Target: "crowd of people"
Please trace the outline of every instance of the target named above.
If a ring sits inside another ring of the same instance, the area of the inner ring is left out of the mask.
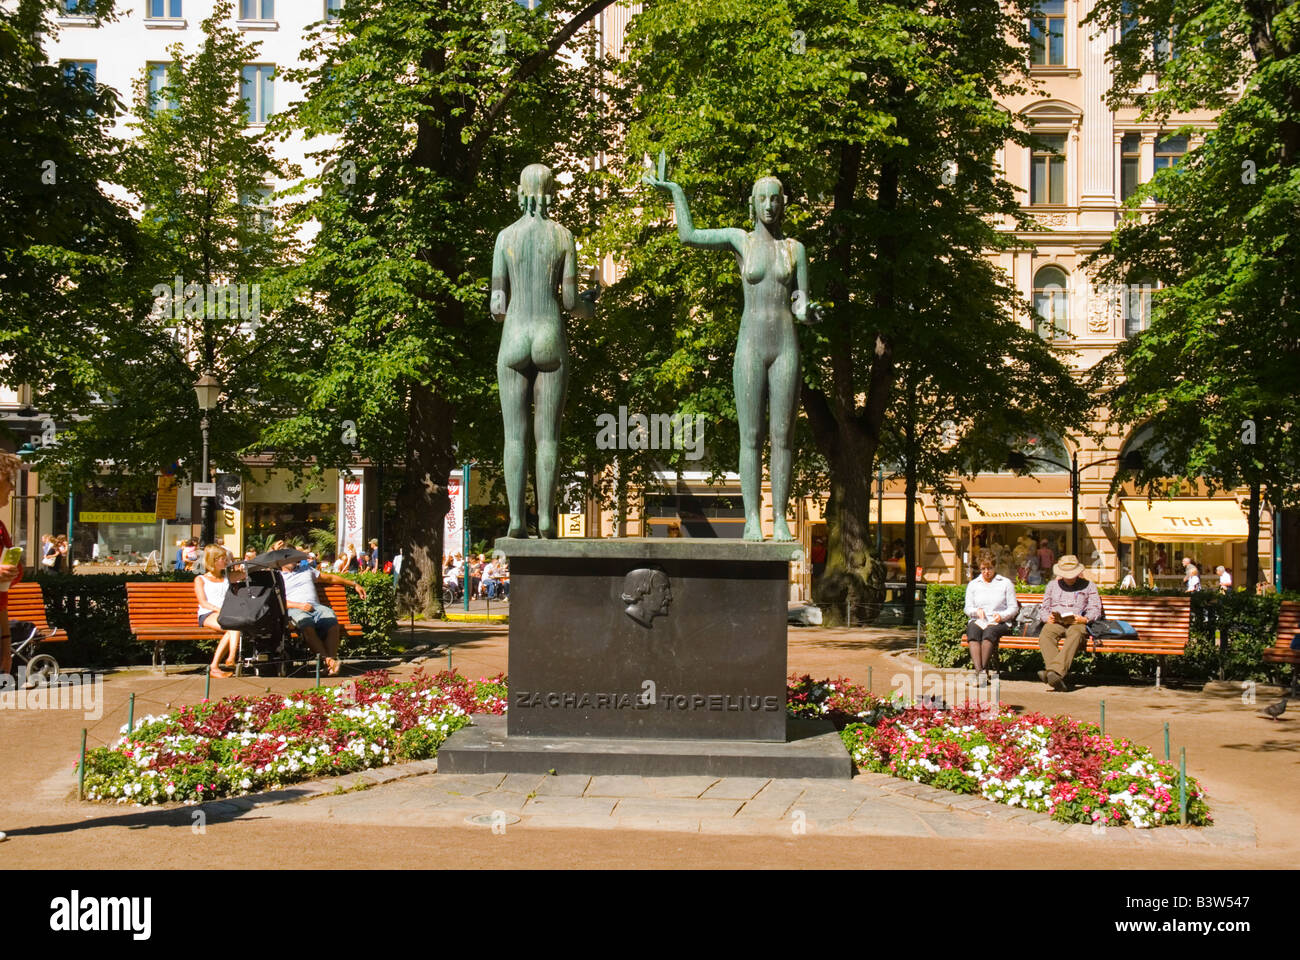
[[[476,556],[471,554],[468,567],[470,599],[508,600],[510,577],[507,561],[504,557],[486,557],[483,553]],[[464,597],[466,567],[463,555],[458,553],[446,557],[444,561],[443,574],[444,587],[450,591],[456,600]]]

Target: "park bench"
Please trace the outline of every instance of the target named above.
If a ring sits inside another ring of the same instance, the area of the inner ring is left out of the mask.
[[[1124,653],[1156,656],[1156,686],[1160,686],[1162,656],[1183,656],[1189,638],[1191,607],[1190,596],[1143,596],[1102,594],[1101,599],[1105,618],[1109,620],[1125,620],[1134,627],[1138,635],[1134,638],[1105,638],[1099,642],[1090,635],[1084,646],[1085,651],[1096,653]],[[999,640],[999,649],[1039,650],[1039,638],[1012,634]],[[1041,604],[1043,594],[1017,594],[1016,599],[1021,606]],[[966,647],[967,641],[963,634],[961,644]]]
[[[165,674],[165,643],[173,641],[197,642],[214,638],[215,632],[197,624],[197,604],[192,581],[176,582],[127,582],[128,614],[131,632],[143,641],[151,641],[154,645],[152,662],[155,668],[161,666]],[[320,602],[332,608],[340,624],[341,632],[347,636],[360,636],[364,628],[350,619],[347,588],[336,584],[323,584],[318,582],[316,586]]]
[[[1280,605],[1277,628],[1277,637],[1274,646],[1266,649],[1263,655],[1266,662],[1292,664],[1292,690],[1296,687],[1297,670],[1300,669],[1300,650],[1291,649],[1291,640],[1300,633],[1300,601],[1285,601]]]
[[[50,626],[47,619],[42,589],[39,583],[25,581],[12,585],[9,591],[7,608],[10,622],[25,621],[36,624],[35,638],[40,642],[60,642],[66,640],[66,635],[56,628]]]

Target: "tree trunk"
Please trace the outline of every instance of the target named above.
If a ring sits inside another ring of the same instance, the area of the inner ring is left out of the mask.
[[[869,522],[872,470],[876,444],[850,423],[839,431],[841,438],[836,455],[827,457],[830,468],[830,493],[826,514],[828,534],[826,567],[815,592],[814,601],[825,606],[825,622],[832,626],[843,625],[846,604],[868,604],[868,608],[876,610],[883,595],[884,567],[872,549]]]
[[[447,490],[454,459],[452,432],[454,412],[450,403],[429,384],[415,383],[410,392],[405,475],[399,501],[400,527],[393,532],[405,555],[397,590],[397,609],[401,616],[441,617],[442,613],[441,584],[444,520],[451,505]]]
[[[905,574],[906,590],[904,602],[904,619],[909,624],[915,620],[916,567],[915,544],[915,504],[917,492],[917,483],[915,459],[909,454],[905,467]],[[909,434],[913,427],[909,423]]]
[[[1249,490],[1247,556],[1246,589],[1248,593],[1254,594],[1260,579],[1259,546],[1261,502],[1261,487],[1259,481],[1252,481]]]

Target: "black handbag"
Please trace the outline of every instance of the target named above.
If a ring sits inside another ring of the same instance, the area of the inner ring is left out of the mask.
[[[243,583],[232,583],[229,588],[218,615],[218,624],[224,630],[249,631],[272,624],[279,617],[279,601],[273,586]]]

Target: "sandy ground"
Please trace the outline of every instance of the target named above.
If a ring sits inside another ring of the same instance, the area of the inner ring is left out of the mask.
[[[1259,705],[1244,703],[1237,689],[1213,693],[1132,686],[1083,686],[1068,694],[1046,693],[1038,682],[1004,682],[1002,701],[1024,708],[1097,720],[1100,699],[1106,702],[1107,731],[1136,739],[1163,753],[1163,723],[1171,723],[1173,756],[1186,747],[1189,772],[1200,779],[1211,799],[1230,802],[1255,818],[1259,848],[1243,851],[1188,848],[1142,850],[1051,838],[1013,846],[991,842],[889,838],[719,836],[590,830],[513,829],[500,836],[482,828],[392,828],[272,821],[255,810],[229,822],[210,822],[202,835],[193,833],[187,812],[80,804],[68,794],[83,726],[90,746],[113,740],[126,717],[129,694],[137,693],[136,717],[200,700],[205,692],[203,675],[174,673],[164,677],[145,669],[114,673],[104,686],[103,717],[85,721],[82,711],[13,709],[12,694],[0,696],[0,827],[9,837],[0,846],[0,868],[532,867],[713,868],[857,867],[1291,868],[1300,850],[1293,799],[1300,788],[1300,724],[1289,714],[1277,723],[1255,716]],[[913,645],[913,634],[873,630],[790,629],[789,669],[817,677],[841,675],[866,683],[870,671],[875,692],[885,694],[893,682],[915,675],[895,654]],[[507,628],[493,625],[416,624],[415,641],[450,645],[453,666],[469,676],[487,676],[506,669]],[[213,696],[302,688],[313,682],[309,678],[213,680]],[[446,667],[446,658],[424,661],[428,667]],[[406,663],[393,669],[399,676],[414,668]]]

